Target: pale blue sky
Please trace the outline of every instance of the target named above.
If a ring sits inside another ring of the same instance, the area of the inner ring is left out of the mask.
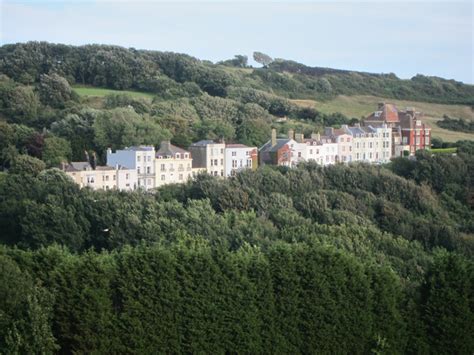
[[[364,2],[356,1],[336,2],[314,1],[292,2],[285,1],[237,2],[223,0],[210,2],[190,1],[186,2],[142,1],[45,1],[35,0],[23,1],[1,0],[1,44],[37,40],[78,45],[90,43],[114,44],[129,47],[186,53],[200,58],[215,61],[231,58],[235,54],[251,55],[254,50],[262,51],[274,57],[290,59],[309,65],[383,73],[393,72],[402,78],[409,78],[418,73],[438,76],[470,83],[474,83],[473,70],[473,1],[400,1],[396,2],[376,1]]]

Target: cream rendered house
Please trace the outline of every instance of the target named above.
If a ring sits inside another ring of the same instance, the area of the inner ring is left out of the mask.
[[[108,166],[97,166],[94,170],[88,162],[72,162],[64,167],[63,171],[74,180],[75,183],[81,187],[89,187],[95,190],[101,190],[117,189],[125,191],[131,191],[136,189],[138,185],[137,172],[133,169],[129,169],[119,166],[114,167]]]
[[[193,177],[192,158],[190,152],[175,146],[170,143],[170,141],[162,141],[160,147],[160,148],[156,153],[156,157],[154,161],[155,165],[154,171],[156,172],[156,177],[155,186],[157,187],[168,184],[177,183],[184,183]]]

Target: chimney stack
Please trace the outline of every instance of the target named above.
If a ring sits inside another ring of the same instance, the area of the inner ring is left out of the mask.
[[[165,140],[160,143],[160,149],[167,150],[169,150],[171,144],[169,140]]]
[[[334,135],[334,128],[330,127],[326,127],[325,130],[325,135],[331,136]]]
[[[95,151],[93,151],[92,156],[92,162],[91,160],[92,169],[95,170],[97,165],[97,157]]]
[[[294,139],[294,131],[293,129],[289,129],[288,134],[288,138],[290,139]]]
[[[297,133],[296,132],[295,137],[296,142],[301,143],[305,142],[304,141],[304,134],[302,133]]]
[[[271,145],[272,147],[276,145],[277,141],[277,135],[276,130],[274,127],[271,132]]]
[[[317,141],[320,141],[320,135],[318,131],[318,133],[314,133],[314,131],[311,135],[311,139],[313,139]]]

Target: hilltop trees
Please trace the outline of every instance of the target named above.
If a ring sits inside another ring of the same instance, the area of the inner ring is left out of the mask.
[[[265,67],[267,67],[273,60],[271,57],[264,53],[256,51],[256,52],[253,53],[253,57],[255,61],[261,64]]]

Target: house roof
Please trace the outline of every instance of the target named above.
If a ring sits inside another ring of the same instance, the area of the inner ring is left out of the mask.
[[[178,153],[182,154],[189,153],[189,152],[183,149],[178,147],[171,144],[169,144],[165,146],[160,146],[160,148],[156,153],[156,157],[163,156],[173,156]]]
[[[243,144],[226,144],[226,148],[252,148]]]
[[[272,140],[270,140],[261,147],[260,150],[262,152],[273,152],[277,151],[281,148],[286,144],[291,142],[294,140],[287,138],[277,138],[276,143],[272,148],[271,141]]]
[[[190,145],[193,146],[205,146],[209,144],[217,144],[212,140],[203,140],[196,142]]]
[[[92,170],[92,168],[89,162],[71,162],[65,167],[64,171],[69,172],[77,171],[81,171]]]
[[[371,121],[392,122],[399,122],[399,113],[395,105],[393,104],[386,103],[377,111],[374,112],[366,118],[366,121]]]
[[[154,147],[152,146],[146,146],[143,145],[139,146],[133,146],[125,148],[124,150],[135,151],[153,151],[154,149]]]

